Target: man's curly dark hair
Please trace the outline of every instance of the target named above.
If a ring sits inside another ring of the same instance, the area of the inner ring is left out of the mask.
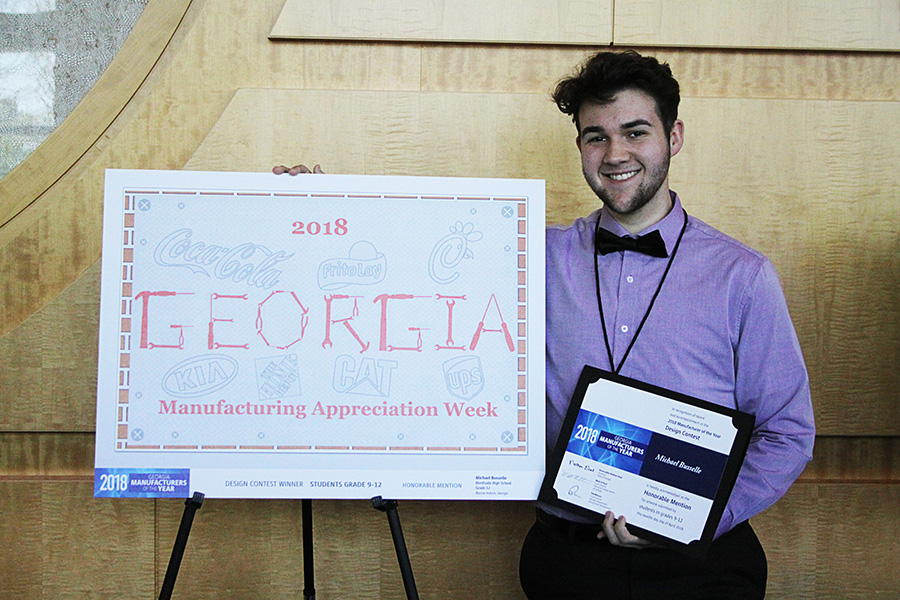
[[[612,102],[618,92],[627,89],[639,89],[654,98],[658,112],[666,133],[670,133],[677,116],[678,106],[680,100],[679,85],[673,76],[668,64],[659,62],[656,58],[642,55],[632,50],[621,52],[599,52],[584,62],[576,74],[559,82],[553,94],[552,98],[562,112],[571,116],[580,133],[579,111],[585,100],[605,104]]]

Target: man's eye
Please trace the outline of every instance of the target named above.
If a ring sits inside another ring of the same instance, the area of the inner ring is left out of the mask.
[[[635,130],[637,131],[633,131],[629,132],[629,136],[633,138],[640,137],[647,135],[647,132],[640,130]]]

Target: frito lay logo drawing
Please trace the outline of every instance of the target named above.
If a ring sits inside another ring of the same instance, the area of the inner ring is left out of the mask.
[[[378,283],[384,280],[387,269],[386,259],[384,255],[376,250],[374,245],[366,241],[359,241],[351,247],[347,258],[334,258],[322,262],[317,269],[317,278],[318,286],[324,290],[333,290],[352,285],[370,285]]]
[[[476,356],[464,356],[443,363],[444,376],[447,389],[454,397],[464,400],[469,400],[475,397],[483,390],[484,384],[483,371],[480,358]]]
[[[238,364],[236,360],[226,355],[207,354],[191,358],[174,365],[163,377],[162,386],[166,392],[174,396],[183,397],[193,397],[207,394],[222,388],[229,384],[236,376],[238,372]]]

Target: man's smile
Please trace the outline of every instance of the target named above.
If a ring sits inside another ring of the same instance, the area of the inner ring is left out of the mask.
[[[623,173],[609,174],[606,176],[616,181],[624,181],[636,175],[640,171],[636,170],[625,172]]]

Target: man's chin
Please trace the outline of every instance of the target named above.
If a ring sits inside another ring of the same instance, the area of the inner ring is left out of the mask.
[[[646,205],[648,201],[635,200],[632,198],[624,202],[620,200],[606,199],[600,197],[609,212],[610,212],[615,216],[627,216],[636,213]]]

